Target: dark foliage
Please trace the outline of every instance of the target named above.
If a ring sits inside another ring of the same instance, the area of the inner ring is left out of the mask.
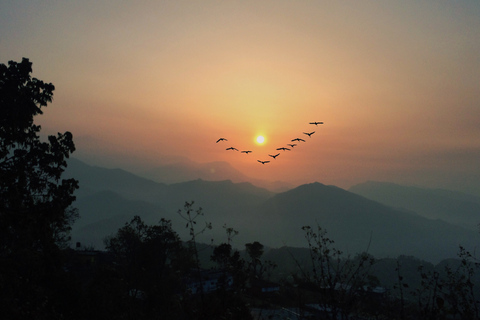
[[[177,294],[183,290],[181,282],[181,275],[186,273],[189,267],[193,267],[193,261],[182,244],[177,234],[172,230],[170,221],[162,219],[158,225],[148,226],[136,215],[132,220],[119,230],[116,235],[106,239],[107,250],[114,255],[115,269],[120,275],[124,295],[138,302],[139,308],[134,308],[139,313],[149,317],[166,315],[172,305],[178,304]]]
[[[61,307],[56,305],[56,298],[62,289],[61,257],[59,248],[66,244],[71,224],[77,216],[77,212],[69,206],[75,199],[73,192],[78,186],[77,181],[73,179],[60,179],[66,167],[66,159],[75,149],[71,132],[48,137],[48,141],[41,141],[39,134],[41,128],[33,123],[34,116],[42,113],[42,108],[52,101],[54,86],[30,76],[32,65],[25,57],[20,63],[9,61],[8,66],[0,63],[0,288],[0,305],[9,307],[2,310],[2,315],[14,318],[46,318],[57,316]]]

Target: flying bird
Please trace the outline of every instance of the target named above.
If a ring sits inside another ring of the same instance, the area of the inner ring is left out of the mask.
[[[220,138],[215,142],[217,143],[221,141],[228,141],[228,140],[224,138]]]
[[[275,149],[278,150],[284,150],[282,151],[291,150],[288,148],[282,147],[280,148]]]
[[[292,148],[293,148],[298,145],[296,144],[286,144],[288,145]]]
[[[233,147],[228,147],[230,148],[226,148],[226,150],[233,150],[237,151],[239,150]]]
[[[300,141],[305,142],[305,140],[300,138],[298,138],[290,140],[293,142],[294,141]]]
[[[256,160],[262,164],[265,164],[270,162],[271,161],[266,161]]]
[[[270,155],[269,153],[269,156],[275,159],[277,159],[275,158],[281,154],[279,153],[275,154],[277,155]]]
[[[305,134],[309,136],[310,138],[311,136],[312,135],[316,132],[314,131],[309,133],[306,132],[302,132]]]
[[[249,150],[244,150],[246,151],[241,151],[241,153],[246,153],[247,154],[253,152]]]
[[[319,124],[323,124],[323,122],[311,122],[309,123],[317,126]]]

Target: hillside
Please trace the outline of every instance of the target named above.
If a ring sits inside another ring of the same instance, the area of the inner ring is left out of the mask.
[[[65,177],[74,177],[79,180],[80,189],[76,192],[77,200],[74,204],[79,210],[80,217],[73,226],[72,237],[73,242],[79,241],[95,245],[98,249],[103,247],[103,237],[112,233],[112,226],[121,226],[135,215],[139,215],[143,219],[148,217],[147,223],[157,223],[162,217],[171,220],[176,231],[183,236],[187,235],[183,221],[177,213],[183,208],[186,201],[195,201],[194,209],[202,207],[205,215],[199,223],[212,222],[215,228],[211,233],[205,235],[204,239],[207,243],[212,237],[222,242],[225,235],[223,225],[242,229],[242,237],[246,242],[253,235],[249,232],[250,220],[245,220],[244,212],[251,212],[256,207],[275,194],[267,190],[256,187],[249,183],[233,183],[229,181],[211,181],[197,180],[167,185],[142,178],[120,169],[107,169],[88,165],[78,160],[72,159]]]
[[[292,184],[280,181],[267,181],[253,178],[246,175],[233,167],[228,163],[223,161],[219,161],[204,163],[199,163],[186,159],[182,161],[172,162],[166,163],[146,171],[139,173],[140,176],[162,183],[171,184],[192,181],[192,180],[221,181],[229,180],[235,183],[248,182],[260,187],[276,192],[282,192],[293,188]]]
[[[301,227],[307,225],[316,228],[317,224],[327,230],[329,238],[333,239],[338,247],[348,253],[353,253],[365,250],[376,256],[383,257],[395,257],[400,254],[412,255],[432,261],[438,261],[445,257],[455,256],[460,243],[472,249],[479,242],[480,236],[476,232],[452,225],[440,220],[431,220],[414,213],[397,210],[334,186],[328,186],[318,183],[301,186],[290,191],[276,195],[264,203],[260,209],[263,228],[262,235],[267,245],[276,246],[282,244],[290,246],[306,246],[306,241],[302,236]]]
[[[217,243],[227,240],[223,226],[234,227],[239,233],[234,242],[234,246],[241,247],[247,242],[258,241],[269,247],[278,248],[283,246],[306,247],[307,243],[301,228],[306,225],[314,227],[318,225],[327,230],[329,236],[339,248],[350,254],[366,250],[377,257],[395,257],[401,254],[411,255],[434,262],[446,258],[455,257],[459,243],[471,250],[480,240],[479,233],[436,219],[429,219],[411,211],[399,210],[334,186],[328,186],[318,183],[307,184],[285,192],[276,194],[248,183],[235,183],[231,181],[213,181],[197,180],[168,185],[141,178],[125,171],[94,167],[77,162],[75,171],[70,171],[81,182],[76,205],[79,209],[81,217],[73,227],[73,240],[101,245],[103,237],[108,236],[135,215],[139,215],[149,223],[154,223],[163,218],[171,220],[174,228],[183,238],[189,236],[184,222],[178,213],[187,201],[195,201],[194,208],[202,207],[204,215],[198,218],[199,229],[207,222],[212,223],[214,229],[202,235],[199,239],[208,243],[212,239]]]
[[[122,169],[108,169],[96,166],[92,166],[74,158],[68,159],[68,166],[64,174],[64,178],[74,178],[78,180],[80,188],[76,193],[77,196],[83,196],[96,193],[102,191],[112,191],[131,199],[141,199],[150,201],[151,199],[160,196],[164,196],[166,189],[166,184],[155,182],[149,179],[143,178]]]
[[[445,221],[471,230],[478,231],[478,225],[480,222],[480,198],[464,193],[440,189],[432,189],[409,186],[402,186],[397,184],[382,182],[369,181],[358,185],[352,186],[349,191],[392,207],[412,211],[431,219],[440,219]]]

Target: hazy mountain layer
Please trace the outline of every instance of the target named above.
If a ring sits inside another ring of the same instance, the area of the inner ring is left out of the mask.
[[[95,193],[101,191],[112,191],[131,199],[137,199],[150,200],[160,195],[164,197],[166,190],[166,184],[155,182],[149,179],[143,178],[121,169],[108,169],[89,165],[79,160],[73,158],[68,160],[68,166],[63,177],[68,178],[72,177],[79,180],[80,189],[76,193],[77,196],[83,196]]]
[[[308,225],[314,228],[318,225],[327,230],[327,236],[335,241],[335,246],[351,254],[366,250],[378,257],[395,257],[401,254],[412,255],[426,260],[435,261],[456,256],[459,243],[471,250],[480,240],[480,235],[476,232],[459,227],[440,220],[432,220],[415,213],[393,208],[337,187],[315,183],[301,186],[286,192],[275,194],[247,183],[234,183],[230,181],[210,181],[198,180],[168,185],[141,178],[122,170],[103,169],[86,165],[77,160],[68,173],[80,181],[80,191],[75,205],[79,208],[81,217],[73,227],[73,240],[101,248],[104,237],[110,235],[136,215],[140,215],[147,223],[154,223],[163,218],[171,220],[175,231],[185,238],[188,234],[185,223],[178,213],[186,201],[195,201],[194,208],[203,207],[204,216],[199,217],[197,224],[199,231],[207,221],[212,223],[214,230],[206,232],[199,240],[207,242],[212,238],[217,244],[227,240],[223,226],[233,227],[240,232],[232,244],[241,247],[248,242],[259,241],[269,247],[307,247],[302,226]]]
[[[480,222],[480,198],[459,192],[439,189],[432,189],[408,186],[403,186],[391,183],[370,181],[353,186],[349,190],[349,191],[390,206],[413,211],[425,217],[432,219],[438,219],[473,230],[478,231],[478,225]]]
[[[249,183],[233,183],[229,181],[208,181],[198,180],[168,185],[158,183],[139,177],[120,169],[105,169],[88,165],[78,160],[70,162],[66,174],[67,178],[72,176],[79,180],[80,188],[76,194],[77,200],[74,205],[79,208],[81,218],[74,225],[72,232],[74,241],[81,241],[87,245],[93,245],[99,248],[103,247],[103,238],[98,234],[105,224],[104,236],[112,233],[111,225],[120,226],[129,221],[134,215],[138,215],[150,223],[157,223],[162,217],[171,220],[176,231],[185,237],[188,233],[184,227],[185,223],[177,212],[183,208],[186,201],[195,201],[194,209],[203,208],[204,216],[199,218],[198,223],[199,229],[207,222],[214,223],[214,232],[205,233],[203,240],[208,241],[213,238],[223,241],[226,236],[222,225],[238,228],[244,226],[248,228],[252,221],[245,220],[245,212],[252,212],[254,208],[273,195],[270,191],[256,187]],[[96,230],[91,239],[79,234],[90,230]],[[248,232],[242,232],[247,242]],[[116,218],[120,223],[112,223]]]
[[[446,223],[440,220],[431,220],[414,213],[397,210],[334,186],[327,186],[316,183],[301,186],[285,193],[278,194],[265,202],[259,209],[261,213],[263,229],[262,235],[266,244],[273,246],[280,240],[283,244],[290,246],[301,246],[307,243],[302,236],[301,227],[307,225],[315,228],[319,226],[328,231],[327,236],[334,240],[340,249],[353,254],[360,251],[367,250],[376,256],[387,257],[395,257],[400,254],[412,255],[432,261],[437,261],[445,257],[455,256],[460,243],[472,248],[480,241],[480,235],[476,232]]]
[[[228,162],[220,161],[205,163],[199,163],[188,160],[178,162],[165,164],[141,173],[140,176],[162,183],[168,183],[166,184],[185,182],[199,179],[211,181],[219,181],[230,180],[235,183],[244,182],[249,182],[260,187],[268,189],[275,192],[282,192],[294,187],[290,184],[285,182],[277,181],[271,182],[252,178],[247,176],[233,167]]]

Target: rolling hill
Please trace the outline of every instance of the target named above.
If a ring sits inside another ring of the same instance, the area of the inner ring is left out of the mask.
[[[432,219],[440,219],[452,224],[476,231],[479,230],[478,225],[480,222],[480,198],[464,193],[454,191],[439,189],[432,189],[408,186],[403,186],[391,183],[370,181],[353,186],[349,190],[349,191],[392,207],[415,212],[425,217]]]
[[[303,185],[285,192],[276,194],[248,183],[234,183],[230,181],[213,181],[197,180],[167,185],[136,176],[123,170],[93,167],[77,161],[68,174],[80,180],[80,191],[75,205],[79,208],[81,217],[74,226],[72,234],[74,243],[79,238],[83,243],[101,246],[104,237],[110,235],[135,215],[140,215],[147,223],[154,223],[163,218],[171,220],[174,230],[184,237],[188,235],[184,222],[178,213],[186,201],[195,201],[194,208],[202,207],[204,215],[198,219],[199,228],[206,222],[212,222],[213,230],[204,234],[200,241],[208,242],[212,238],[217,244],[226,240],[224,224],[241,232],[234,240],[234,246],[241,247],[248,242],[259,241],[268,247],[307,247],[302,226],[321,227],[327,231],[327,236],[335,241],[335,245],[349,254],[367,250],[376,257],[395,257],[401,254],[411,255],[431,261],[455,257],[459,243],[470,249],[480,242],[480,236],[477,232],[460,227],[439,219],[431,219],[411,211],[397,209],[343,189],[318,183]]]
[[[289,183],[280,181],[267,181],[253,178],[245,175],[241,172],[234,168],[228,163],[223,161],[219,161],[204,163],[199,163],[189,160],[183,160],[183,161],[167,163],[138,174],[145,178],[153,180],[157,182],[170,184],[177,183],[186,182],[199,179],[209,181],[221,181],[230,180],[235,183],[245,182],[249,182],[257,186],[276,192],[282,192],[295,187]]]
[[[315,228],[319,226],[327,231],[327,236],[335,241],[337,246],[345,252],[353,254],[357,252],[367,250],[372,254],[379,257],[395,257],[401,254],[411,255],[432,261],[438,261],[446,257],[455,256],[460,243],[472,249],[479,242],[480,235],[476,232],[452,225],[443,221],[428,219],[415,213],[397,210],[334,186],[328,186],[318,183],[301,186],[287,192],[278,194],[265,202],[260,209],[263,227],[262,234],[267,245],[278,246],[278,242],[290,246],[306,246],[306,241],[302,236],[301,227],[307,225]]]

